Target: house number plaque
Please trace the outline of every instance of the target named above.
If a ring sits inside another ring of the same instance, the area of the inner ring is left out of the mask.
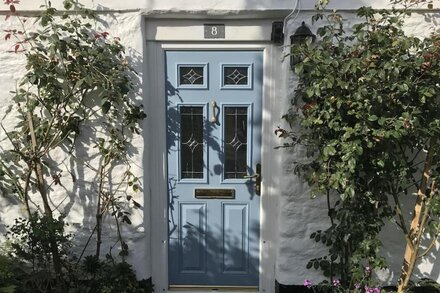
[[[223,24],[204,24],[204,38],[207,39],[224,39],[225,37],[225,25]]]

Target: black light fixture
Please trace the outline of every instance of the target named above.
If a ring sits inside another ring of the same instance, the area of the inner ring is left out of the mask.
[[[293,46],[299,45],[303,43],[309,38],[311,38],[313,43],[316,39],[316,37],[307,26],[306,26],[304,21],[303,21],[301,26],[296,30],[294,34],[290,36],[290,42],[293,50]],[[298,63],[302,60],[302,56],[300,56],[293,54],[291,49],[290,62],[290,64],[292,68]]]

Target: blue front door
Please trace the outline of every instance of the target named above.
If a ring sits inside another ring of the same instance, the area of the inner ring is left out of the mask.
[[[169,235],[169,286],[259,286],[259,271],[260,185],[261,104],[262,96],[262,51],[166,51],[167,132],[168,163]]]

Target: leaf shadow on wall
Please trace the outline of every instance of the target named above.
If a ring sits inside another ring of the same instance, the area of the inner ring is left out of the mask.
[[[50,159],[51,172],[62,173],[61,183],[51,191],[56,194],[60,193],[60,187],[64,189],[65,198],[53,204],[61,214],[67,215],[67,221],[73,226],[75,246],[80,250],[92,233],[93,235],[84,255],[94,254],[96,247],[96,218],[100,179],[98,166],[102,166],[104,158],[97,150],[98,138],[109,139],[109,130],[106,126],[106,120],[98,115],[89,122],[85,124],[75,143],[74,157],[61,160],[57,156]],[[126,221],[121,222],[122,218],[119,219],[123,240],[127,241],[143,237],[146,224],[144,220],[145,205],[134,210],[132,203],[128,203],[126,196],[131,195],[136,202],[143,202],[143,191],[141,186],[137,192],[131,187],[125,184],[120,185],[124,174],[128,170],[141,179],[143,166],[139,157],[139,147],[142,143],[142,133],[134,136],[126,131],[127,141],[125,145],[127,153],[126,166],[117,161],[109,166],[108,175],[104,179],[104,191],[108,194],[114,194],[114,199],[120,203],[122,210],[131,213]],[[126,60],[131,67],[137,69],[138,74],[130,73],[134,91],[129,93],[128,98],[134,101],[139,105],[142,101],[142,73],[143,61],[142,54],[134,49],[127,48]],[[116,221],[110,214],[114,211],[110,210],[103,217],[103,242],[101,252],[103,254],[108,253],[111,248],[119,249]],[[110,111],[123,111],[123,109],[111,108]],[[122,126],[121,121],[112,121],[117,125]],[[62,185],[64,181],[72,181],[68,184]],[[64,148],[63,152],[70,152],[68,148]],[[93,103],[99,105],[99,100]]]
[[[423,257],[423,261],[425,264],[426,262],[428,267],[432,265],[432,269],[429,271],[427,276],[426,272],[422,272],[418,266],[416,270],[415,269],[415,274],[419,279],[427,277],[436,281],[439,282],[440,278],[440,263],[439,259],[440,253],[440,244],[437,237],[437,243],[436,243],[425,257]],[[421,247],[421,251],[423,251],[428,248],[431,244],[433,239],[429,238],[431,239],[423,239]]]

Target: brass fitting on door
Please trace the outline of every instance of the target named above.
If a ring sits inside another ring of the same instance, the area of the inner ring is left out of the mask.
[[[211,122],[216,124],[218,121],[217,116],[215,112],[216,112],[217,105],[215,100],[214,99],[211,103],[212,107],[212,115],[210,120]]]
[[[255,174],[251,175],[244,176],[244,178],[249,179],[255,179],[255,193],[258,195],[262,194],[261,193],[261,164],[259,163],[257,164],[256,165],[256,170]]]

